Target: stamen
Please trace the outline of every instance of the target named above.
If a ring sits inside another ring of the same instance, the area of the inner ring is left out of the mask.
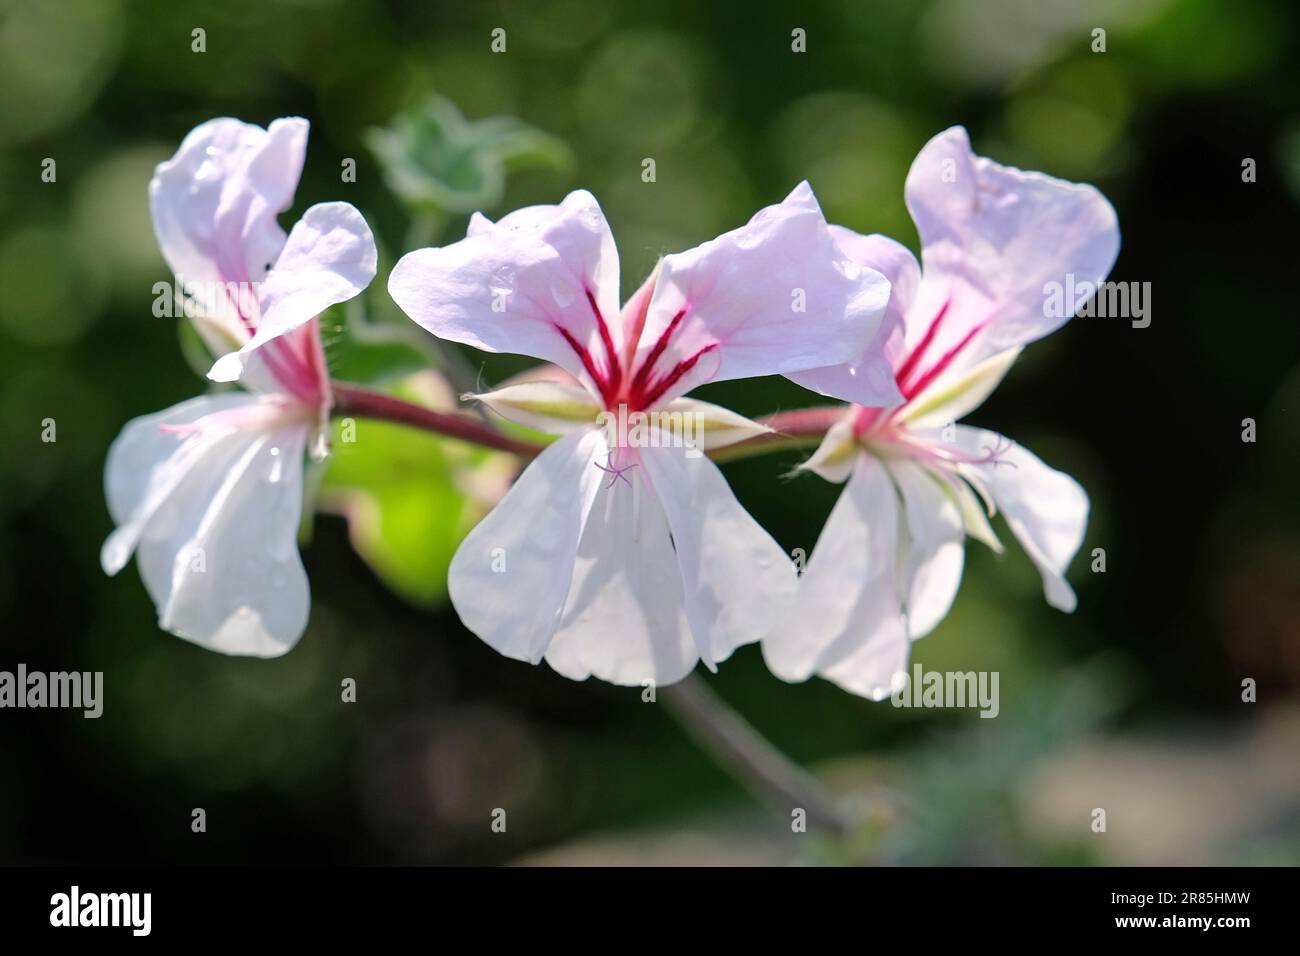
[[[592,462],[594,466],[612,476],[609,482],[606,486],[606,490],[611,489],[620,478],[630,487],[632,487],[631,481],[627,477],[625,472],[638,466],[636,462],[619,467],[614,464],[613,459],[613,451],[607,457],[607,466],[602,465],[598,462]]]

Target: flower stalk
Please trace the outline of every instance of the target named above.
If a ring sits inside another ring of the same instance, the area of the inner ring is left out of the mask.
[[[332,385],[334,400],[333,413],[336,417],[357,416],[405,425],[448,437],[494,449],[514,453],[526,458],[534,457],[545,446],[506,435],[481,420],[462,413],[440,412],[369,388],[335,381]]]
[[[715,694],[705,681],[691,673],[678,683],[660,689],[659,694],[688,734],[704,749],[735,774],[752,793],[786,815],[799,808],[804,811],[809,825],[838,837],[847,836],[854,827],[852,819],[838,807],[815,778],[779,751]]]
[[[332,385],[335,416],[356,416],[397,423],[466,442],[531,458],[545,448],[544,444],[510,436],[475,417],[460,412],[440,412],[367,387],[335,381]],[[738,443],[709,451],[708,456],[716,462],[727,462],[785,450],[815,447],[827,430],[844,412],[844,406],[824,406],[787,411],[767,416],[756,420],[773,431]]]

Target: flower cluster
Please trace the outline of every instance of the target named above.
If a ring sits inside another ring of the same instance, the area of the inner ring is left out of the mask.
[[[965,536],[1002,548],[989,520],[998,510],[1042,574],[1048,602],[1068,612],[1075,602],[1063,573],[1082,541],[1089,501],[1078,484],[999,434],[955,423],[986,399],[1024,347],[1068,319],[1042,307],[1045,282],[1103,281],[1119,249],[1115,212],[1096,190],[976,158],[962,129],[954,127],[925,145],[906,180],[905,197],[921,238],[921,265],[896,241],[828,225],[807,182],[738,228],[685,252],[666,255],[627,301],[621,301],[618,251],[597,200],[586,190],[491,221],[476,213],[460,242],[406,253],[388,277],[388,294],[412,320],[442,340],[548,362],[545,373],[471,398],[511,421],[555,436],[460,546],[449,569],[449,598],[466,627],[505,656],[549,665],[563,676],[632,685],[673,683],[701,662],[712,670],[741,645],[759,641],[771,670],[786,681],[821,675],[855,693],[879,699],[902,682],[909,646],[945,617],[960,583]],[[374,241],[357,211],[343,202],[312,206],[286,238],[274,218],[289,206],[303,164],[307,127],[303,120],[279,120],[265,130],[223,118],[195,129],[150,183],[151,206],[163,254],[193,300],[196,328],[218,356],[209,377],[246,389],[200,398],[128,424],[109,454],[106,485],[116,529],[103,548],[103,567],[113,574],[135,553],[164,629],[222,652],[268,656],[288,650],[305,628],[309,597],[295,541],[301,515],[304,458],[324,456],[332,396],[316,320],[324,309],[358,294],[376,273]],[[770,427],[687,395],[702,383],[777,374],[846,404],[803,469],[846,486],[803,572],[739,503],[709,453],[759,444]]]
[[[265,128],[221,118],[199,126],[185,138],[175,156],[159,166],[149,186],[151,213],[163,255],[190,299],[186,309],[203,339],[220,357],[209,376],[219,381],[239,380],[245,391],[202,396],[128,423],[109,451],[105,479],[107,502],[116,527],[100,553],[105,572],[115,575],[136,553],[141,576],[159,611],[159,627],[204,646],[230,654],[277,656],[293,646],[306,626],[310,601],[307,580],[296,546],[303,501],[304,457],[326,455],[332,397],[316,317],[330,305],[355,297],[374,279],[377,259],[373,236],[358,211],[346,202],[312,205],[286,237],[275,218],[291,205],[304,162],[309,124],[303,119],[281,119]]]

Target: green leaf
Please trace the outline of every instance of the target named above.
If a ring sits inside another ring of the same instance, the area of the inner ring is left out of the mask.
[[[469,122],[449,99],[434,95],[420,105],[395,117],[387,128],[367,130],[366,141],[382,168],[389,188],[416,213],[444,212],[464,214],[499,204],[504,193],[506,172],[529,168],[546,167],[563,170],[572,166],[572,152],[562,140],[537,130],[513,117],[495,117]]]
[[[333,449],[317,498],[319,510],[345,517],[354,548],[390,589],[411,602],[426,607],[440,603],[446,596],[446,576],[450,561],[461,540],[506,491],[519,466],[513,455],[487,450],[400,425],[366,419],[336,419]],[[455,403],[449,386],[436,372],[424,371],[404,379],[393,393],[438,410],[449,410]]]

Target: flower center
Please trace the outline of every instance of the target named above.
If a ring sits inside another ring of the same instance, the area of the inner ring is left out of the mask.
[[[988,323],[986,319],[974,325],[952,346],[927,365],[926,358],[933,349],[937,336],[951,305],[950,297],[943,304],[930,322],[920,340],[895,371],[895,381],[904,399],[903,403],[892,409],[859,407],[854,423],[854,432],[859,438],[874,437],[883,432],[893,432],[901,428],[896,419],[903,410],[944,372]]]
[[[638,316],[635,323],[636,340],[628,342],[626,370],[614,344],[609,325],[599,307],[591,290],[586,289],[586,299],[594,317],[603,356],[599,357],[577,340],[570,331],[557,322],[552,324],[577,355],[596,388],[607,410],[614,411],[624,405],[630,413],[649,409],[695,367],[703,356],[718,347],[716,342],[700,348],[686,358],[678,360],[668,367],[663,361],[663,356],[682,325],[690,309],[689,304],[680,309],[668,324],[638,366],[633,368],[635,352],[644,323],[644,315]]]
[[[314,320],[296,331],[271,340],[258,350],[258,355],[281,388],[289,395],[308,406],[320,407],[326,400],[325,375],[316,324]],[[256,333],[257,322],[245,308],[245,297],[232,292],[238,285],[222,279],[222,283],[228,303],[235,312],[243,328],[250,338]]]

